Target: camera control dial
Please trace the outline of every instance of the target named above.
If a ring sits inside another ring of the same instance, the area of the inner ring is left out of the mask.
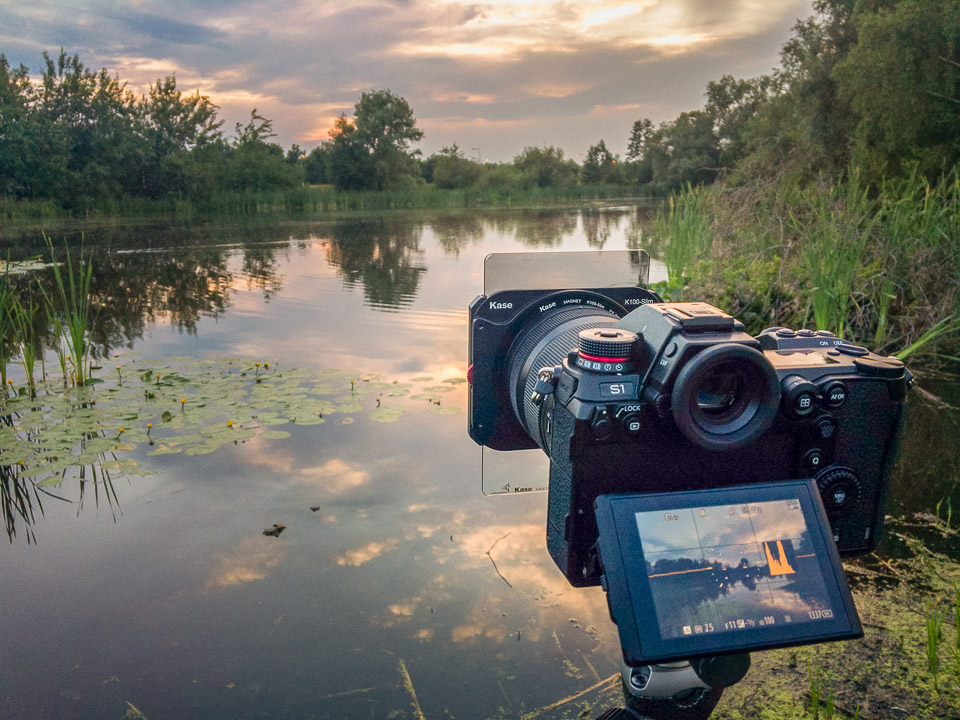
[[[635,350],[640,336],[632,331],[611,327],[591,328],[580,331],[578,337],[578,349],[576,357],[576,365],[586,370],[605,373],[630,373],[636,370]]]
[[[826,470],[817,476],[817,484],[827,512],[831,513],[851,506],[856,503],[859,492],[859,480],[851,469],[843,467],[826,468]]]

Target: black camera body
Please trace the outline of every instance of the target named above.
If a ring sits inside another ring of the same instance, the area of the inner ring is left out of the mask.
[[[477,299],[471,307],[471,343],[470,434],[476,442],[501,450],[541,447],[550,458],[547,543],[551,556],[574,587],[600,583],[594,501],[598,495],[696,490],[789,479],[815,478],[841,556],[871,552],[881,535],[889,478],[898,445],[909,374],[900,360],[877,355],[824,331],[772,328],[753,338],[733,317],[705,303],[658,303],[647,290],[632,289],[633,311],[614,298],[574,317],[545,306],[585,291],[535,293],[496,328],[497,345],[487,344],[490,327],[485,312],[500,302],[500,293]]]

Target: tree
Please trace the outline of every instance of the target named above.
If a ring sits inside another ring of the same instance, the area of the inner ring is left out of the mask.
[[[215,190],[222,178],[222,163],[226,149],[222,141],[222,121],[217,118],[217,106],[197,91],[187,96],[178,89],[175,76],[168,76],[151,84],[147,97],[141,102],[146,141],[149,147],[143,189],[147,195],[157,197],[168,195],[183,196],[207,196]]]
[[[645,150],[654,132],[654,127],[652,121],[647,118],[643,118],[634,122],[631,130],[626,157],[631,161],[642,161]]]
[[[244,125],[237,123],[229,159],[227,175],[227,185],[235,189],[254,190],[289,187],[300,184],[301,170],[299,165],[291,165],[285,161],[284,151],[280,145],[266,141],[274,136],[272,121],[259,114],[255,107],[251,112],[249,121]]]
[[[571,185],[576,183],[578,171],[576,164],[572,161],[564,159],[563,149],[551,146],[525,147],[522,153],[514,158],[514,166],[520,171],[523,184],[527,186],[545,187]]]
[[[615,183],[622,181],[622,174],[618,167],[617,159],[608,149],[604,141],[600,141],[589,148],[581,172],[581,179],[584,184]]]
[[[12,71],[5,56],[0,53],[0,195],[20,196],[24,194],[28,180],[26,172],[27,159],[31,152],[31,134],[36,131],[27,125],[31,122],[30,107],[33,91],[29,78],[28,69],[22,65]]]
[[[856,123],[851,154],[852,163],[863,170],[868,181],[879,181],[886,175],[902,175],[913,169],[932,177],[957,164],[960,157],[960,3],[914,0],[877,12],[858,11],[855,16],[858,29],[857,43],[833,69],[832,78],[836,83],[838,97],[850,105]]]
[[[418,176],[418,168],[415,158],[419,151],[410,152],[409,144],[423,138],[423,132],[417,128],[412,109],[406,100],[385,89],[362,93],[361,98],[355,105],[354,120],[354,132],[349,135],[350,141],[359,144],[370,156],[373,189],[381,190],[400,185]]]
[[[329,154],[329,179],[337,190],[362,190],[372,187],[373,170],[370,154],[367,150],[354,136],[356,132],[356,125],[341,113],[335,121],[334,126],[330,131],[331,143]]]
[[[676,191],[687,184],[698,185],[712,182],[717,176],[719,169],[719,150],[712,117],[702,110],[682,113],[673,121],[661,124],[651,137],[645,151],[644,163],[649,163],[653,183],[658,190]]]
[[[312,149],[304,162],[304,166],[307,184],[322,184],[330,182],[328,167],[330,159],[331,142],[327,141]]]
[[[439,188],[452,189],[460,189],[470,187],[477,181],[481,166],[477,163],[466,159],[463,153],[455,143],[452,147],[444,147],[440,152],[432,157],[432,171],[431,178],[434,185]]]

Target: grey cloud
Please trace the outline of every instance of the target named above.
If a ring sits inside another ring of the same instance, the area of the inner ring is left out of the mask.
[[[168,19],[159,15],[130,11],[116,14],[109,14],[105,16],[116,20],[123,28],[148,37],[157,41],[187,44],[189,45],[213,42],[222,39],[222,33],[202,25],[190,24]]]

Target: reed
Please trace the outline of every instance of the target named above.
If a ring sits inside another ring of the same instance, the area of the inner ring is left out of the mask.
[[[802,263],[810,285],[810,303],[817,328],[836,332],[841,339],[849,334],[847,328],[852,308],[856,305],[859,292],[856,281],[862,268],[875,217],[867,189],[862,187],[854,179],[834,186],[828,193],[810,191],[803,194],[803,219],[791,218],[792,227],[797,235],[803,235]]]
[[[29,390],[32,396],[36,394],[35,373],[35,367],[37,359],[43,352],[38,341],[38,336],[36,325],[39,307],[34,301],[33,294],[29,293],[24,301],[14,293],[13,300],[8,305],[9,323],[12,329],[14,341],[21,358]]]
[[[662,252],[671,286],[681,285],[692,276],[694,264],[708,254],[712,243],[713,237],[705,205],[705,190],[688,185],[682,192],[669,198],[666,209],[657,213],[653,226],[653,234]]]
[[[74,267],[69,246],[65,246],[65,258],[66,275],[61,271],[51,239],[44,237],[51,255],[56,288],[62,316],[59,325],[60,336],[63,340],[69,352],[66,359],[61,360],[61,364],[66,374],[66,360],[70,362],[74,385],[81,386],[86,384],[90,378],[90,346],[88,335],[93,318],[91,314],[91,294],[90,290],[93,270],[92,258],[84,256],[83,246],[81,248],[76,271]],[[56,315],[56,304],[53,298],[43,290],[50,314]]]
[[[11,309],[16,296],[13,288],[9,281],[9,277],[7,269],[9,262],[0,276],[0,387],[5,388],[7,384],[7,368],[13,348],[11,341]]]

